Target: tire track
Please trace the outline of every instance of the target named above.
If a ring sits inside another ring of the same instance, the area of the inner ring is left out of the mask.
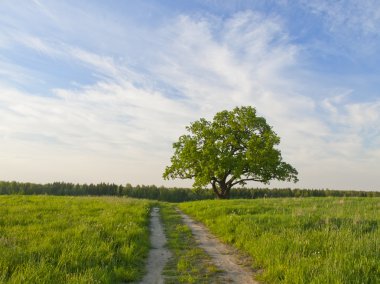
[[[160,218],[159,207],[154,207],[151,211],[150,220],[150,224],[151,236],[150,234],[151,247],[152,247],[149,253],[146,269],[147,273],[143,279],[140,283],[143,284],[160,284],[164,283],[164,278],[162,274],[163,269],[171,255],[170,251],[165,247],[167,241]]]
[[[223,283],[256,284],[260,282],[253,280],[253,271],[249,268],[242,265],[242,262],[232,249],[226,245],[221,243],[216,237],[211,234],[205,226],[195,221],[178,209],[177,208],[178,213],[182,216],[184,223],[191,229],[196,240],[200,248],[204,249],[210,256],[217,267],[223,271]]]

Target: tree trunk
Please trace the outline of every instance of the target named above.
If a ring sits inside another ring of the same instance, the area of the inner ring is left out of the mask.
[[[212,181],[212,186],[213,190],[216,195],[218,199],[229,199],[230,197],[230,192],[231,186],[228,185],[224,182],[219,182],[219,186],[216,185],[216,181]]]
[[[230,199],[229,194],[224,194],[222,195],[221,193],[219,196],[218,194],[218,199],[229,199],[229,197]]]
[[[230,197],[229,192],[230,194],[230,188],[225,182],[221,182],[220,185],[220,194],[219,199],[229,199]]]
[[[222,195],[217,186],[216,185],[215,181],[212,182],[212,187],[215,194],[217,195],[218,199],[222,199]]]

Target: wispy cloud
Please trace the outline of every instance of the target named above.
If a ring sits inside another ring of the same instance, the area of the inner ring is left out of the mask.
[[[356,1],[352,0],[336,1],[302,1],[304,7],[319,18],[320,23],[329,39],[328,41],[316,41],[315,45],[319,45],[322,51],[335,56],[344,56],[358,65],[365,57],[377,53],[380,37],[379,33],[380,25],[380,8],[379,3],[375,0],[368,0]]]
[[[354,32],[363,34],[363,36],[372,35],[378,36],[378,32],[380,25],[380,8],[376,0],[366,0],[360,1],[347,0],[343,1],[304,1],[305,5],[312,9],[313,13],[321,14],[325,16],[331,31],[338,32],[344,30],[347,32]]]
[[[123,43],[125,32],[115,21],[103,21],[103,30],[112,30],[115,40],[98,48],[90,48],[75,41],[64,40],[58,36],[42,36],[35,32],[22,31],[5,37],[3,41],[55,61],[58,68],[62,62],[86,70],[94,79],[94,83],[67,84],[63,86],[47,85],[49,96],[40,96],[7,82],[0,83],[0,141],[5,154],[0,163],[0,169],[7,179],[18,178],[16,169],[20,167],[23,180],[43,181],[61,179],[76,181],[105,181],[162,184],[161,174],[171,155],[171,143],[184,133],[186,125],[201,117],[210,118],[218,111],[241,105],[254,105],[282,137],[281,148],[286,159],[300,170],[301,186],[349,188],[353,187],[370,188],[379,186],[374,165],[380,160],[379,148],[380,100],[358,101],[350,99],[355,92],[351,87],[324,84],[322,76],[305,75],[304,49],[292,41],[281,17],[246,10],[227,17],[212,16],[205,14],[185,14],[163,21],[156,27],[145,27],[142,31],[143,39],[136,39],[128,44]],[[59,30],[66,30],[68,20],[58,15],[43,2],[37,1],[36,5],[49,19],[62,24]],[[0,60],[7,70],[4,74],[9,78],[17,78],[17,64],[6,65]],[[365,178],[357,181],[347,177],[355,176],[358,169]],[[133,50],[134,57],[129,54],[134,42],[141,50]],[[88,25],[85,30],[96,30],[96,25]],[[88,41],[101,43],[91,36]],[[84,12],[79,9],[73,12],[78,15]],[[36,76],[31,70],[23,72]],[[127,27],[131,32],[137,28]],[[35,79],[46,79],[41,75]]]

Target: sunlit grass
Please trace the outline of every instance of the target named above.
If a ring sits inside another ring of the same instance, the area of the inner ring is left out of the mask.
[[[148,228],[150,202],[125,198],[63,197],[41,196],[0,196],[0,283],[114,283],[139,279],[144,272],[144,262],[149,249],[149,232]]]
[[[301,198],[299,199],[276,199],[213,201],[199,201],[180,204],[180,208],[200,221],[204,222],[211,230],[223,240],[233,245],[252,256],[254,261],[253,265],[255,269],[262,269],[262,273],[258,275],[258,279],[270,283],[380,283],[380,198]]]

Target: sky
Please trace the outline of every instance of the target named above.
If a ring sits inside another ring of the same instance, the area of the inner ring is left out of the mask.
[[[281,138],[280,148],[284,160],[299,170],[299,183],[271,182],[270,187],[322,188],[364,190],[380,190],[380,21],[380,6],[377,0],[353,0],[331,1],[320,0],[236,1],[202,0],[162,1],[144,0],[115,1],[1,0],[0,8],[0,179],[44,183],[58,181],[85,183],[107,182],[121,184],[152,184],[170,186],[190,186],[193,182],[180,180],[164,181],[161,176],[173,153],[172,145],[185,131],[186,126],[202,117],[210,119],[220,110],[230,110],[237,106],[254,106]]]

